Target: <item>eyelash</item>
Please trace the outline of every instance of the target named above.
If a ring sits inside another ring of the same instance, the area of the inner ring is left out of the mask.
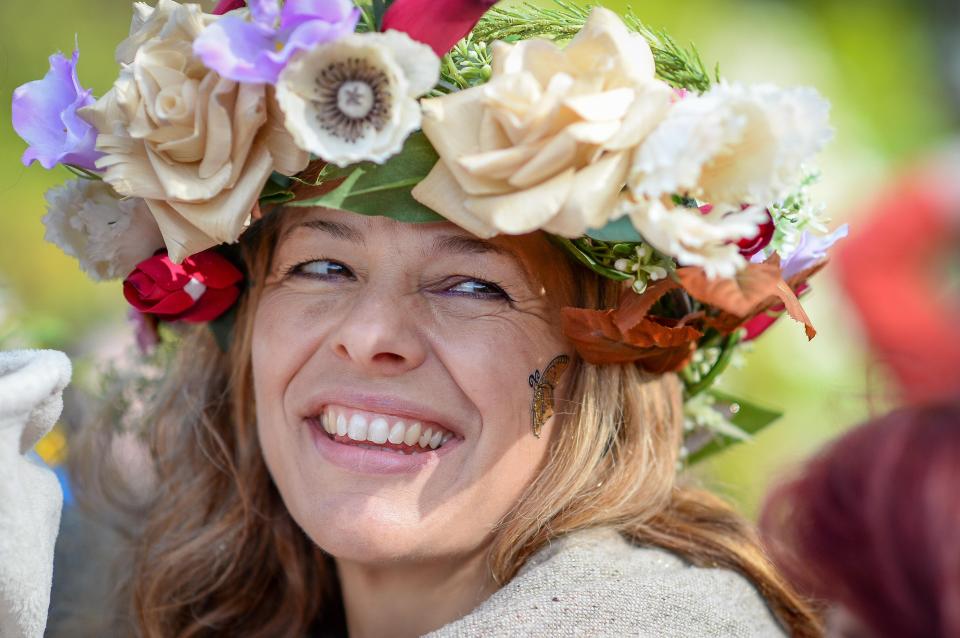
[[[446,290],[441,293],[450,296],[466,297],[475,299],[486,300],[493,298],[499,298],[511,304],[514,300],[498,283],[475,277],[459,277],[457,282],[452,287],[472,282],[495,289],[493,293],[482,293],[460,292]],[[300,262],[284,270],[283,277],[305,277],[323,281],[327,281],[335,277],[346,275],[309,273],[304,271],[304,267],[310,264],[318,262],[328,262],[344,269],[351,279],[355,277],[349,267],[339,261],[323,258],[316,258]]]

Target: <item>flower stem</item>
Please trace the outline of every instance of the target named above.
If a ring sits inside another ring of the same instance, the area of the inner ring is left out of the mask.
[[[739,342],[742,337],[739,330],[732,333],[725,338],[721,346],[721,351],[716,361],[707,374],[703,375],[698,382],[686,386],[686,397],[689,399],[699,394],[711,386],[716,380],[719,375],[726,370],[732,358],[735,347]]]

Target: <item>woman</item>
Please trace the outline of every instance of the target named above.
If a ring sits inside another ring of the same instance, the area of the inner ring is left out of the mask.
[[[960,635],[960,546],[956,532],[960,517],[955,491],[960,479],[960,403],[944,402],[903,408],[858,427],[822,451],[795,478],[770,493],[760,523],[778,564],[797,587],[829,605],[827,635],[841,637],[946,637]]]
[[[712,442],[739,431],[725,419],[739,410],[704,391],[727,364],[745,329],[755,335],[784,311],[813,330],[794,293],[821,264],[827,240],[802,233],[803,199],[793,193],[801,165],[827,137],[825,103],[811,91],[713,84],[696,57],[674,48],[654,54],[643,37],[608,10],[493,10],[441,65],[439,59],[478,19],[485,3],[461,2],[455,20],[438,30],[421,2],[396,0],[384,15],[343,3],[259,2],[221,19],[165,0],[151,10],[139,4],[130,36],[116,52],[125,65],[112,92],[78,111],[98,136],[95,148],[31,149],[32,155],[75,165],[85,157],[101,182],[52,195],[48,228],[69,227],[115,238],[79,246],[50,231],[89,271],[106,278],[125,271],[125,298],[155,322],[202,325],[183,330],[175,360],[143,412],[154,490],[110,494],[133,515],[127,589],[132,624],[141,635],[610,635],[817,635],[818,621],[768,564],[749,526],[722,501],[677,479],[678,463],[704,445],[684,435],[684,399],[695,435]],[[90,201],[124,195],[113,207],[126,230],[94,224]],[[579,32],[564,46],[542,40],[487,44],[521,28],[526,36]],[[239,254],[218,244],[239,241]]]

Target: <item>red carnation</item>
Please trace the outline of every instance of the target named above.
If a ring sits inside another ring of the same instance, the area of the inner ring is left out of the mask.
[[[243,274],[223,256],[211,249],[189,257],[181,264],[172,263],[166,254],[161,253],[141,262],[125,280],[123,286],[124,295],[128,302],[140,312],[153,315],[165,321],[180,321],[200,323],[216,319],[230,308],[238,298]]]
[[[431,47],[438,56],[444,56],[461,39],[469,33],[487,10],[494,4],[497,0],[395,0],[385,12],[382,24],[383,31],[391,29],[407,33],[410,37]]]

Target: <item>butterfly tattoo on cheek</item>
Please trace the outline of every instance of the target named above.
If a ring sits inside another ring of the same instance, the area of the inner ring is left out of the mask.
[[[554,413],[554,393],[558,382],[562,374],[570,362],[570,356],[562,354],[553,358],[544,369],[542,373],[538,368],[529,376],[528,382],[533,391],[532,414],[533,432],[538,439],[543,425]]]

